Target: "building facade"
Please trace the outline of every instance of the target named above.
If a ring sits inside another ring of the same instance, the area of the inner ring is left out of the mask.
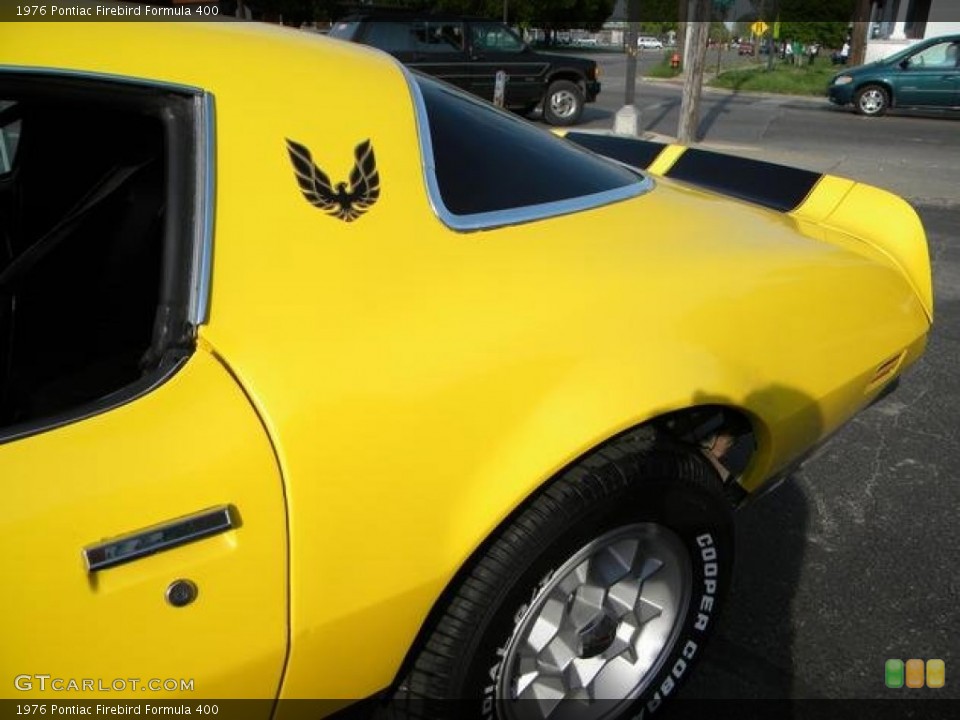
[[[920,40],[951,34],[960,34],[960,8],[955,0],[874,0],[871,7],[865,62],[871,62],[886,57]]]

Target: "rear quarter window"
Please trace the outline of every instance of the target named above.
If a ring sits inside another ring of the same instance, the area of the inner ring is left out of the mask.
[[[557,203],[572,202],[576,205],[598,205],[639,194],[649,187],[649,181],[631,170],[596,155],[481,101],[477,100],[433,79],[415,74],[414,81],[421,97],[429,131],[429,150],[432,154],[436,187],[445,209],[455,217],[487,216],[482,224],[497,225],[565,212]]]

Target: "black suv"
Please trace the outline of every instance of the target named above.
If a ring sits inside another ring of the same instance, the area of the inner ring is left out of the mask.
[[[496,73],[502,69],[506,74],[505,106],[526,115],[542,104],[544,118],[549,124],[566,126],[576,123],[582,114],[584,103],[594,101],[600,90],[597,62],[573,56],[548,54],[534,51],[508,27],[501,22],[460,16],[372,10],[350,14],[332,25],[329,36],[369,45],[387,52],[409,67],[451,83],[487,100],[493,100]]]

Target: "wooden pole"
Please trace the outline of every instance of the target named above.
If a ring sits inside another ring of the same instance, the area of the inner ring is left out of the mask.
[[[618,134],[636,136],[639,128],[639,112],[635,104],[637,64],[640,6],[640,0],[627,0],[627,13],[628,25],[626,34],[625,49],[627,58],[624,106],[617,113],[614,119],[614,131]]]
[[[625,96],[624,104],[628,106],[635,104],[635,95],[638,47],[640,0],[627,0],[627,15],[628,23],[626,37],[626,50],[627,54],[626,73]]]
[[[696,141],[697,127],[699,123],[699,105],[707,52],[707,43],[709,32],[710,0],[696,0],[690,37],[691,46],[687,52],[690,62],[683,87],[678,132],[678,141],[682,144],[689,144]]]
[[[865,60],[867,39],[871,4],[871,0],[857,0],[854,12],[852,37],[851,42],[850,55],[848,61],[850,65],[859,65],[863,64]]]
[[[677,51],[681,59],[681,63],[685,62],[686,34],[686,24],[688,13],[688,4],[689,0],[678,0],[678,20],[677,43]],[[686,67],[682,64],[681,71],[685,73]]]

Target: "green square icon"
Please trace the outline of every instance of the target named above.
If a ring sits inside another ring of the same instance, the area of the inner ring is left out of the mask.
[[[902,660],[896,659],[887,659],[885,665],[885,683],[887,688],[901,688],[904,684],[904,664]]]

